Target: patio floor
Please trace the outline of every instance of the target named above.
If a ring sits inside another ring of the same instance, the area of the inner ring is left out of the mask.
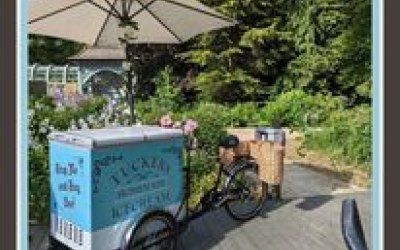
[[[239,223],[231,219],[223,209],[212,212],[192,222],[188,230],[179,237],[178,249],[193,250],[204,250],[208,249],[219,250],[332,250],[346,250],[341,233],[340,221],[341,203],[344,198],[356,198],[368,246],[371,244],[370,232],[371,228],[371,191],[357,191],[343,182],[331,176],[306,168],[294,165],[286,166],[282,195],[283,200],[279,203],[268,201],[265,208],[260,216],[246,223]],[[31,225],[30,229],[31,239],[29,246],[31,250],[47,250],[48,227]]]

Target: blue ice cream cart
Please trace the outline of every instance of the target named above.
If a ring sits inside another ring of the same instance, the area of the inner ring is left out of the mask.
[[[134,126],[60,132],[53,133],[49,136],[50,144],[51,208],[51,239],[72,249],[81,250],[107,250],[120,249],[129,236],[130,232],[144,215],[154,210],[162,210],[172,214],[176,213],[183,198],[182,157],[184,140],[182,130],[147,126]]]

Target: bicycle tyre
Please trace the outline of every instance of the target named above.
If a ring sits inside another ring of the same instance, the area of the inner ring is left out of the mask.
[[[262,182],[259,178],[257,172],[257,167],[251,164],[247,164],[247,165],[235,171],[229,179],[228,177],[228,182],[226,186],[226,194],[228,195],[236,192],[242,192],[239,190],[235,190],[239,188],[236,186],[241,177],[246,177],[250,181],[252,181],[252,187],[246,187],[249,189],[254,189],[251,191],[253,197],[245,197],[248,198],[256,198],[249,210],[243,213],[240,213],[235,209],[233,207],[234,202],[241,202],[245,206],[249,206],[248,202],[245,204],[240,200],[235,198],[233,199],[228,199],[224,205],[224,207],[228,214],[234,219],[240,221],[246,221],[251,219],[257,216],[262,208],[264,203],[266,199],[266,191]],[[257,190],[253,190],[256,188]]]
[[[145,216],[139,223],[135,228],[133,232],[128,245],[127,250],[143,250],[147,249],[158,250],[173,250],[176,248],[177,240],[177,223],[173,216],[167,213],[160,211],[156,211]],[[158,222],[159,226],[161,226],[161,229],[155,232],[149,233],[149,228],[151,232],[155,229],[150,227],[154,222]],[[147,242],[148,239],[151,242]]]

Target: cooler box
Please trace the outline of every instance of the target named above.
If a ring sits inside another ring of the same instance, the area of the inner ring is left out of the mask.
[[[50,141],[51,236],[68,247],[78,250],[112,250],[119,249],[122,243],[131,230],[144,214],[156,210],[163,210],[175,215],[183,198],[182,158],[184,137],[181,130],[144,126],[85,130],[52,133],[49,137]]]
[[[256,140],[259,140],[273,142],[278,143],[284,146],[285,146],[286,142],[285,133],[282,129],[277,128],[273,128],[265,127],[263,128],[258,128],[255,130],[255,134]]]

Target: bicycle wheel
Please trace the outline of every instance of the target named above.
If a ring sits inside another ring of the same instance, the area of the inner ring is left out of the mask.
[[[135,229],[133,233],[128,246],[128,250],[173,250],[176,245],[176,232],[177,224],[175,219],[170,215],[166,213],[162,212],[155,212],[143,218],[142,220]]]
[[[228,195],[228,199],[225,204],[225,208],[229,215],[233,218],[237,220],[243,221],[251,219],[255,217],[259,212],[263,206],[266,197],[263,182],[258,178],[256,167],[248,165],[247,166],[239,169],[229,178],[227,183],[226,194]]]

